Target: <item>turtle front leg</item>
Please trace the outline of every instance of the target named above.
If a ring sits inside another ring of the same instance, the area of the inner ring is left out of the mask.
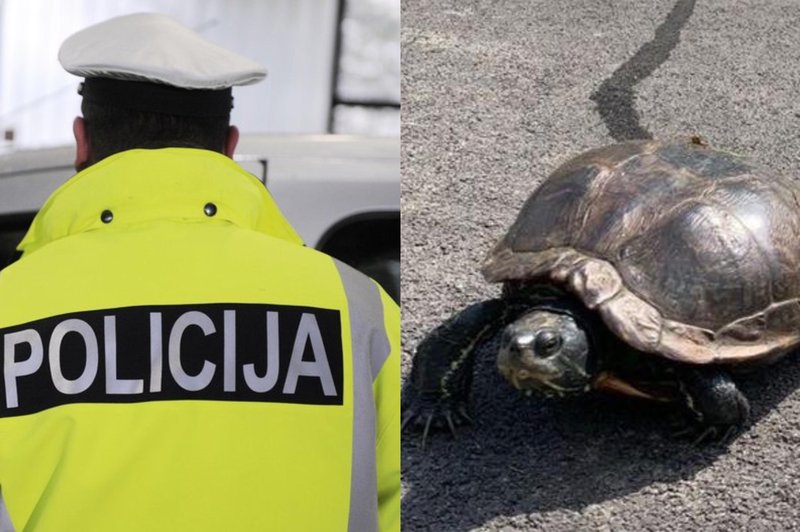
[[[440,428],[448,427],[454,435],[456,426],[471,421],[467,411],[467,403],[472,381],[475,349],[481,342],[490,337],[506,324],[514,313],[515,305],[504,299],[493,299],[471,305],[453,316],[430,333],[420,342],[415,355],[410,377],[410,384],[403,402],[403,428],[410,426],[423,429],[423,447],[430,427]]]
[[[698,425],[696,443],[717,440],[726,441],[742,428],[749,419],[750,407],[748,401],[726,371],[716,368],[682,368],[678,375],[682,393],[687,407],[692,413]]]

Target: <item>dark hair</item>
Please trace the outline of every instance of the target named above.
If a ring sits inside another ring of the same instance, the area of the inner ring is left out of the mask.
[[[128,109],[91,102],[84,100],[81,106],[90,147],[90,163],[95,163],[113,154],[130,149],[141,148],[187,147],[205,149],[223,153],[230,123],[230,116],[182,116]]]

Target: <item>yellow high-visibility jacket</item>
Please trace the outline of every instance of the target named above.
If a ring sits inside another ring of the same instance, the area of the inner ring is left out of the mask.
[[[400,530],[399,309],[376,283],[345,265],[302,244],[261,183],[225,156],[204,150],[171,148],[120,152],[77,174],[50,197],[20,245],[23,257],[0,273],[0,334],[4,356],[0,395],[0,530],[87,531],[340,531]]]

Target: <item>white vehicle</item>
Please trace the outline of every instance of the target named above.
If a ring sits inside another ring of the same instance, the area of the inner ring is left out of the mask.
[[[308,245],[331,255],[359,269],[379,281],[395,300],[399,300],[400,231],[400,185],[399,138],[373,138],[339,135],[243,135],[234,160],[265,183],[283,212]],[[0,157],[0,268],[14,258],[15,249],[37,211],[52,192],[73,175],[74,147],[13,152]]]

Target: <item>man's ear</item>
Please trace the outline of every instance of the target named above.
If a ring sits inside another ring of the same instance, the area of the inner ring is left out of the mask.
[[[81,117],[76,117],[73,122],[73,132],[76,143],[75,169],[79,172],[81,171],[90,165],[90,144],[87,134],[85,120]]]
[[[235,126],[230,126],[228,132],[224,148],[224,154],[230,158],[232,158],[239,139],[239,129]]]

